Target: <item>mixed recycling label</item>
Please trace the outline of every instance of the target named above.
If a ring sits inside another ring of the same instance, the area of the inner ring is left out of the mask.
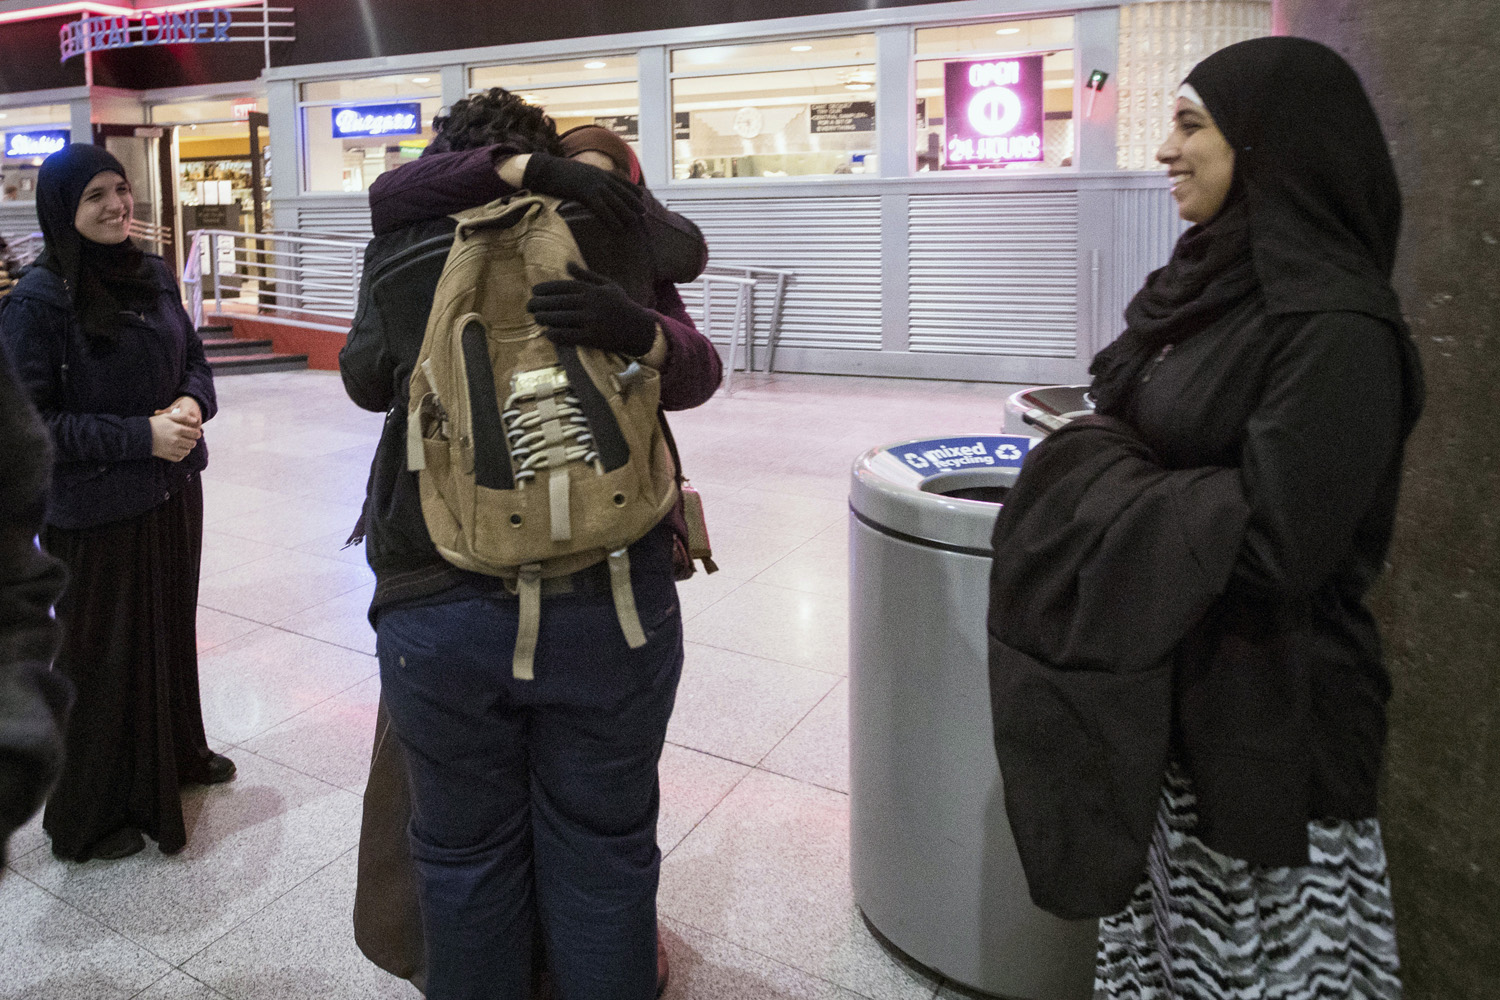
[[[1030,437],[1014,435],[972,435],[959,437],[918,441],[892,447],[886,450],[924,478],[937,474],[976,468],[1019,468],[1034,440]]]

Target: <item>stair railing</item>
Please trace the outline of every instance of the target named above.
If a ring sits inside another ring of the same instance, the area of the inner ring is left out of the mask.
[[[193,232],[183,279],[184,293],[197,326],[210,316],[239,314],[275,317],[279,323],[317,329],[347,331],[355,315],[366,240],[335,234],[312,234],[281,231],[266,234],[204,228]]]

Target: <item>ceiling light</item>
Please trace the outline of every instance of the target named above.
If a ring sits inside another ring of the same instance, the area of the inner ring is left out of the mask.
[[[432,82],[430,77],[423,76],[421,77],[413,77],[411,82],[418,84],[426,84]]]
[[[1000,28],[996,32],[997,35],[1010,35],[1019,33],[1022,29],[1014,27]]]
[[[3,112],[0,112],[0,118],[4,118],[7,117],[7,114]]]
[[[852,91],[864,91],[872,89],[872,84],[859,82],[850,82],[845,84],[845,88]]]
[[[791,51],[796,52],[807,52],[813,49],[813,45],[802,44],[791,46]]]
[[[584,64],[584,68],[594,70],[606,68],[607,64],[605,61],[599,60],[594,60]]]

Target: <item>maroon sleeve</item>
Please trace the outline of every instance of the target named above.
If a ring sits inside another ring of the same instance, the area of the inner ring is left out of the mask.
[[[369,190],[372,229],[377,236],[411,224],[426,221],[485,204],[516,190],[498,177],[494,162],[503,149],[499,145],[474,149],[426,155],[393,171],[381,173]]]
[[[669,282],[661,282],[656,287],[658,321],[668,344],[668,351],[661,378],[661,403],[665,410],[685,410],[701,405],[710,399],[719,386],[722,378],[722,362],[714,345],[699,331],[686,309],[674,285]]]

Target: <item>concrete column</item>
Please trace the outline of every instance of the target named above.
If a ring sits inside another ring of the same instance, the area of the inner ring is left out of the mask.
[[[1395,283],[1426,365],[1428,408],[1408,447],[1403,496],[1389,568],[1372,596],[1395,685],[1381,816],[1395,891],[1399,938],[1408,1000],[1493,997],[1500,980],[1500,950],[1495,947],[1500,901],[1500,76],[1494,72],[1500,3],[1476,0],[1275,0],[1274,31],[1321,40],[1346,56],[1363,77],[1390,142],[1405,199],[1405,224]]]

